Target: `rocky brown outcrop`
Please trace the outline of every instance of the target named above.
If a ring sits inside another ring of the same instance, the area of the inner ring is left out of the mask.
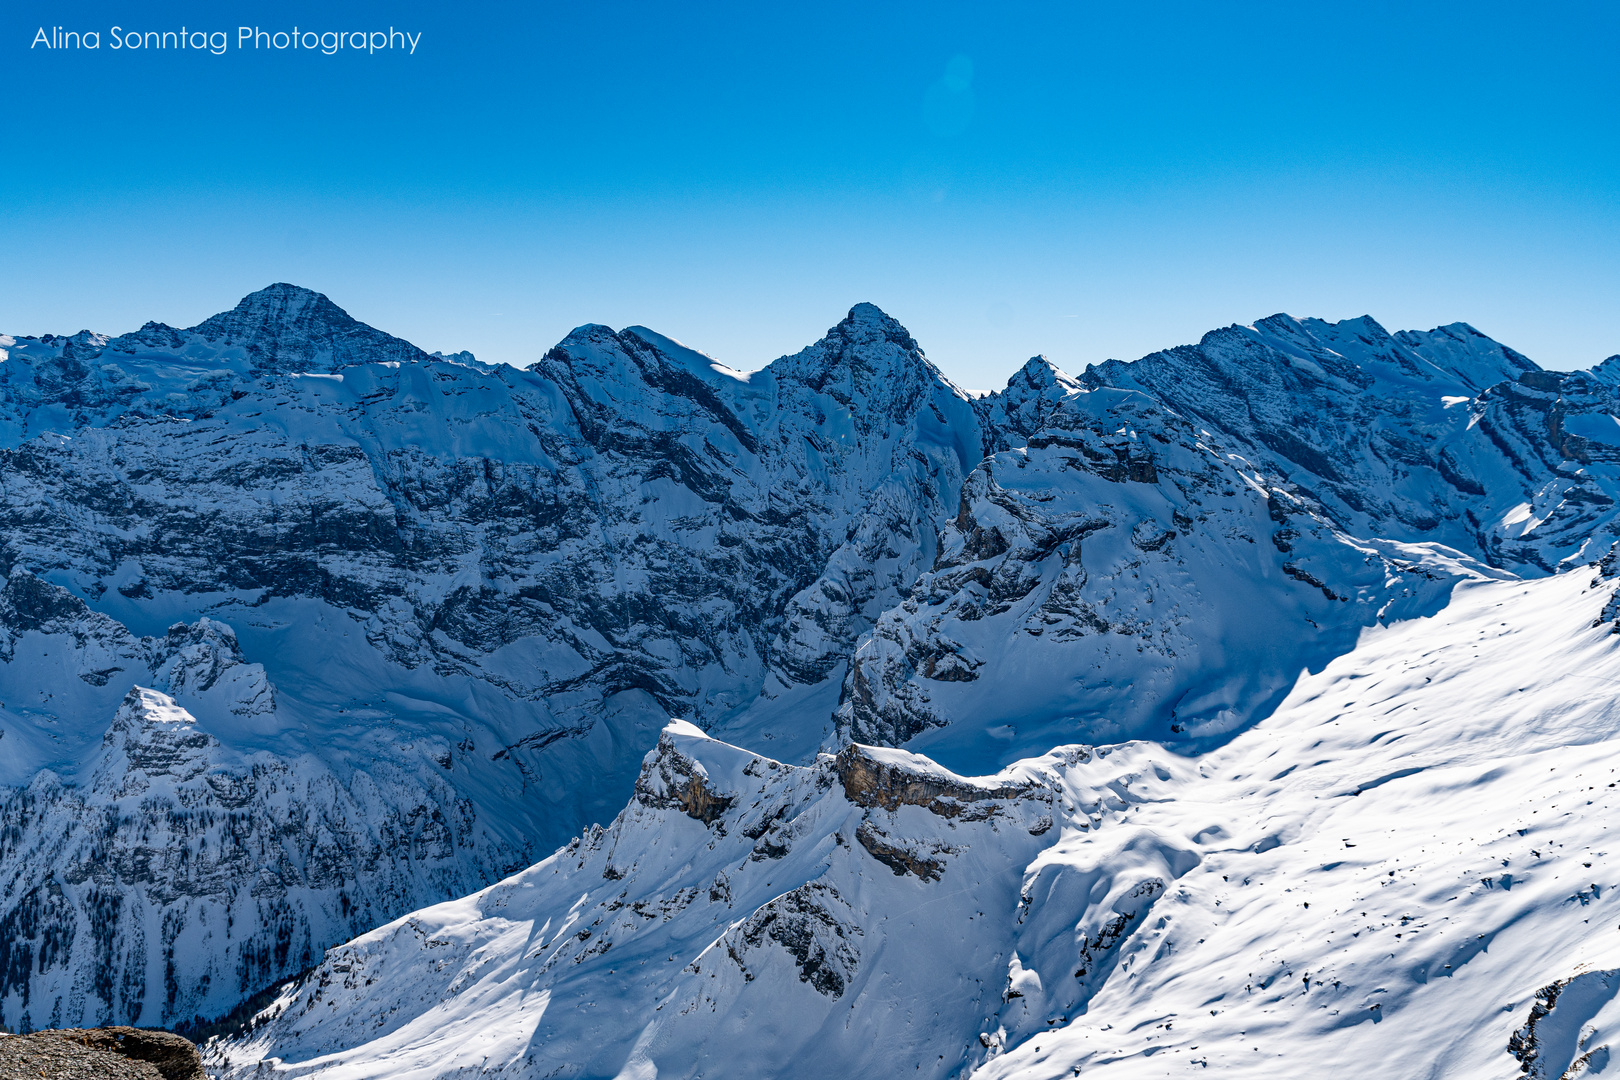
[[[953,818],[964,815],[969,805],[986,801],[1026,797],[1035,792],[1036,785],[1028,783],[1012,783],[995,786],[982,786],[953,779],[942,774],[911,769],[903,765],[878,759],[864,747],[851,743],[838,753],[835,766],[847,798],[856,805],[894,810],[903,805],[921,806],[942,817]]]
[[[0,1036],[0,1076],[44,1080],[207,1080],[198,1048],[185,1038],[165,1031],[116,1026],[103,1028],[50,1030],[21,1036]]]
[[[713,825],[735,802],[734,796],[717,793],[710,785],[707,772],[701,764],[676,748],[673,738],[667,730],[660,737],[658,745],[648,756],[636,784],[635,795],[638,802],[655,809],[678,808],[688,816],[707,825]]]

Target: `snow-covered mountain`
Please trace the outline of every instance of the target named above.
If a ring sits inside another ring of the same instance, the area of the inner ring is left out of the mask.
[[[1390,336],[1368,318],[1332,324],[1281,316],[1208,334],[1199,345],[1069,376],[1036,357],[998,393],[976,399],[952,386],[895,320],[863,303],[812,347],[745,375],[644,328],[580,327],[526,371],[423,351],[354,320],[320,294],[278,284],[189,330],[152,323],[126,336],[0,337],[0,572],[0,798],[0,1014],[9,1026],[208,1020],[319,959],[324,949],[417,908],[481,890],[596,823],[614,820],[626,868],[650,859],[668,813],[693,814],[807,889],[822,873],[786,823],[829,821],[847,874],[784,903],[749,887],[724,909],[749,924],[739,956],[788,937],[807,981],[852,980],[867,927],[866,859],[926,879],[970,847],[988,875],[1023,873],[1076,805],[1096,806],[1115,766],[1146,754],[1195,787],[1200,762],[1260,736],[1307,671],[1354,663],[1368,637],[1446,617],[1458,585],[1535,580],[1601,557],[1616,535],[1617,386],[1604,372],[1550,373],[1464,325]],[[869,819],[848,775],[882,765],[933,777],[987,815],[889,806],[972,842]],[[568,976],[621,1011],[593,1032],[633,1043],[643,1002],[584,961]],[[646,946],[679,958],[721,915],[689,898]],[[668,866],[656,887],[707,895],[735,852],[719,842],[701,858]],[[284,1057],[312,1035],[279,1024],[254,1047]],[[377,1023],[359,1000],[342,1005],[343,1026]],[[604,840],[589,832],[570,860],[589,863]],[[957,1001],[943,1031],[985,1011]],[[751,1016],[778,1008],[744,987]]]
[[[1277,315],[1248,327],[1231,327],[1208,334],[1198,345],[1157,353],[1129,365],[1113,361],[1087,369],[1084,385],[1143,389],[1208,430],[1267,476],[1284,477],[1320,506],[1337,525],[1357,535],[1442,543],[1505,567],[1549,570],[1598,558],[1614,540],[1614,479],[1607,468],[1620,458],[1614,387],[1598,372],[1543,372],[1527,358],[1460,323],[1425,332],[1390,334],[1368,317],[1332,324]]]
[[[1036,357],[1000,393],[982,400],[994,449],[968,478],[957,518],[942,531],[941,553],[905,602],[886,612],[858,646],[839,710],[840,731],[858,740],[908,744],[963,769],[1002,764],[1074,737],[1119,738],[1142,735],[1199,745],[1237,730],[1275,706],[1299,673],[1347,650],[1365,625],[1437,611],[1469,561],[1532,576],[1596,560],[1614,543],[1620,484],[1620,397],[1592,372],[1549,373],[1464,324],[1391,336],[1368,317],[1332,324],[1280,316],[1211,333],[1197,346],[1094,367],[1075,380]]]
[[[1600,1073],[1620,1046],[1620,889],[1613,858],[1620,742],[1612,685],[1620,675],[1612,623],[1593,625],[1615,588],[1587,572],[1531,581],[1469,578],[1440,614],[1368,630],[1356,649],[1300,680],[1274,714],[1209,753],[1189,758],[1154,742],[1059,747],[988,777],[960,777],[906,751],[853,746],[801,768],[757,756],[673,722],[646,761],[632,802],[608,829],[594,828],[541,863],[475,895],[410,914],[332,952],[306,981],[289,984],[248,1033],[210,1048],[222,1076],[358,1077],[755,1077],[759,1076],[1100,1077],[1363,1075],[1370,1060],[1401,1077],[1572,1076]]]
[[[463,894],[539,857],[590,821],[609,819],[629,792],[639,760],[671,713],[707,722],[780,699],[814,719],[777,726],[790,755],[811,753],[828,732],[849,647],[933,556],[934,532],[982,449],[978,415],[890,318],[864,304],[817,345],[746,378],[649,331],[582,327],[527,371],[429,355],[353,320],[320,295],[278,284],[188,331],[152,324],[126,337],[5,338],[0,388],[3,561],[17,599],[4,613],[9,662],[0,671],[7,783],[93,793],[91,756],[133,686],[163,690],[226,750],[294,773],[296,813],[336,821],[338,839],[285,837],[285,857],[238,868],[228,889],[275,893],[276,903],[228,917],[230,941],[274,940],[267,956],[223,977],[206,963],[160,976],[168,948],[202,917],[177,900],[135,905],[139,874],[101,885],[41,879],[29,853],[51,843],[76,795],[0,853],[0,912],[14,912],[0,987],[6,1023],[176,1022],[216,1015],[355,932],[433,899]],[[255,666],[255,682],[165,678],[166,649],[187,634],[229,643],[227,659]],[[330,842],[346,853],[319,873],[332,895],[307,893],[315,849]],[[114,813],[91,796],[78,818]],[[98,953],[83,944],[99,934],[119,943]],[[199,830],[187,842],[195,859],[207,841]]]

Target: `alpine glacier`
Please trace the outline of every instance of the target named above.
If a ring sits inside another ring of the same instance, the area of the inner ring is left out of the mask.
[[[1620,357],[1585,372],[1549,372],[1464,324],[1392,335],[1368,317],[1335,323],[1279,315],[1128,364],[1110,361],[1071,377],[1037,356],[996,393],[975,397],[945,380],[901,325],[865,303],[806,350],[744,374],[644,328],[581,327],[526,370],[419,351],[301,288],[276,284],[194,328],[0,339],[0,747],[0,1020],[13,1027],[210,1022],[293,975],[248,1031],[211,1049],[220,1068],[345,1076],[859,1074],[1059,1076],[1099,1067],[1157,1076],[1170,1054],[1258,1072],[1281,1067],[1250,1033],[1352,1066],[1363,1038],[1401,1036],[1417,1076],[1598,1068],[1611,960],[1517,872],[1450,913],[1438,882],[1487,849],[1479,808],[1563,801],[1569,756],[1602,755],[1613,622]],[[1399,933],[1562,934],[1540,958],[1506,944],[1399,971],[1356,947],[1371,855],[1322,854],[1328,831],[1428,870],[1380,883],[1418,889]],[[1451,1044],[1415,1033],[1474,1007],[1486,970],[1516,986]],[[1527,858],[1602,841],[1585,814]],[[1421,655],[1444,695],[1400,680]],[[1571,905],[1600,905],[1609,885],[1592,873]],[[1284,889],[1330,895],[1308,920]],[[1550,779],[1519,766],[1547,753]]]

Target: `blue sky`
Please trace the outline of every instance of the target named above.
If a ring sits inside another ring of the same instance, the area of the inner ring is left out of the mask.
[[[646,324],[746,369],[812,342],[855,301],[872,300],[905,322],[944,371],[968,387],[995,387],[1036,351],[1071,369],[1193,340],[1207,329],[1280,311],[1334,318],[1370,313],[1393,330],[1465,319],[1550,367],[1588,366],[1620,348],[1620,4],[1450,4],[638,4],[104,4],[13,0],[0,15],[5,168],[0,171],[0,331],[130,330],[148,318],[188,326],[274,280],[323,290],[357,317],[435,350],[470,349],[484,359],[528,364],[577,323]],[[414,56],[236,49],[236,26],[325,31],[401,28],[422,34]],[[111,28],[227,30],[226,55],[107,49]],[[28,48],[39,26],[101,31],[100,51]]]

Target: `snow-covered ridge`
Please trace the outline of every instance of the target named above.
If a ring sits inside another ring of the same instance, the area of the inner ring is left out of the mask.
[[[1213,331],[1200,342],[1124,364],[1114,361],[1088,368],[1082,383],[1142,389],[1204,427],[1266,475],[1281,475],[1310,495],[1340,527],[1360,536],[1437,541],[1497,565],[1543,571],[1597,559],[1615,538],[1613,465],[1620,438],[1597,423],[1596,438],[1571,437],[1570,422],[1617,412],[1613,385],[1600,371],[1550,372],[1461,322],[1431,331],[1390,334],[1368,317],[1332,324],[1277,315],[1253,325]],[[1521,504],[1537,508],[1535,527],[1518,530],[1514,510]]]
[[[672,725],[645,762],[636,798],[607,829],[593,829],[546,861],[477,895],[415,913],[332,952],[309,979],[289,985],[249,1032],[209,1049],[222,1074],[341,1077],[542,1076],[796,1076],[1157,1077],[1207,1068],[1238,1076],[1356,1075],[1373,1056],[1399,1061],[1404,1076],[1574,1075],[1620,1048],[1620,965],[1610,804],[1620,797],[1620,728],[1610,684],[1620,680],[1619,638],[1597,619],[1614,586],[1587,573],[1536,581],[1469,582],[1440,614],[1367,631],[1357,649],[1302,679],[1275,713],[1219,748],[1191,759],[1151,743],[1059,748],[990,778],[956,777],[909,753],[855,746],[806,768],[781,764]],[[666,798],[696,777],[709,796],[703,807]]]

